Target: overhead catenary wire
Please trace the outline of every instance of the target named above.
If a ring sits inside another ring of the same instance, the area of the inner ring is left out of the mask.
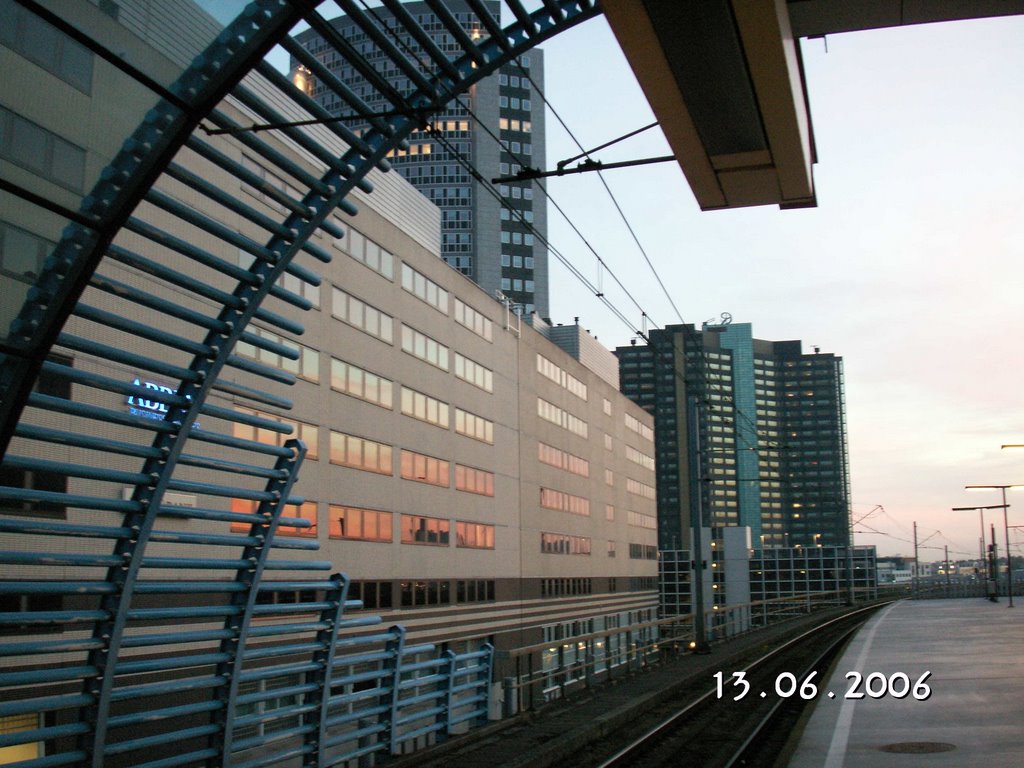
[[[573,276],[618,319],[638,337],[657,348],[645,325],[650,316],[617,275],[600,256],[572,219],[539,181],[534,182],[598,261],[599,268],[607,272],[640,313],[645,328],[638,328],[634,322],[608,298],[601,285],[596,285],[524,217],[523,213],[514,207],[505,205],[503,197],[464,154],[456,147],[428,120],[423,126],[479,184],[479,188],[484,190],[510,211],[511,216],[538,239]],[[719,377],[709,376],[709,362],[706,349],[701,344],[700,352],[705,364],[692,371],[703,386],[705,403],[714,410],[710,395],[716,391],[728,405],[735,419],[746,426],[755,437],[759,434],[755,419],[740,408],[730,393],[726,392]],[[599,175],[603,185],[658,283],[683,326],[684,334],[688,332],[682,317],[636,233],[603,176]],[[475,114],[471,106],[458,96],[454,100],[498,146],[524,166],[523,158]],[[367,12],[413,59],[421,61],[425,67],[429,66],[401,35],[367,4],[366,0],[358,0]],[[534,89],[584,153],[587,153],[522,64],[517,59],[516,64]],[[770,451],[786,447],[774,441],[767,447]],[[757,481],[772,483],[780,481],[778,477],[766,477]],[[675,351],[685,359],[685,349]],[[755,443],[750,449],[760,451],[760,446]],[[649,129],[651,124],[633,133]]]

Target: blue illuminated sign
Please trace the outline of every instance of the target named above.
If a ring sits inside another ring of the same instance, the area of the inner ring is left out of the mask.
[[[159,420],[163,419],[169,411],[168,405],[163,401],[157,398],[149,399],[133,395],[129,395],[126,402],[129,407],[129,412],[133,415],[141,417]],[[177,390],[169,386],[136,378],[132,383],[137,386],[142,386],[157,393],[175,395]],[[193,425],[198,427],[198,421]]]

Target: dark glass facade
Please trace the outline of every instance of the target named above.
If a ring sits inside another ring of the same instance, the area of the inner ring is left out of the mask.
[[[543,86],[543,51],[535,49],[476,85],[441,111],[429,114],[425,125],[411,134],[408,148],[388,156],[393,168],[442,210],[441,257],[492,295],[500,292],[524,312],[549,317],[546,200],[542,187],[533,181],[491,183],[492,179],[513,176],[525,167],[544,168],[544,103],[538,88]],[[340,58],[312,29],[297,36],[297,40],[372,109],[385,109],[387,103],[379,89],[354,67]],[[402,5],[429,34],[440,51],[453,58],[463,50],[427,3],[413,2]],[[377,70],[387,58],[364,30],[344,16],[330,23]],[[429,60],[417,41],[392,29],[393,14],[384,7],[374,7],[369,15],[401,51]],[[488,33],[467,3],[456,1],[445,3],[455,20],[474,40]],[[341,103],[310,76],[300,78],[308,94],[333,114],[341,111]],[[388,81],[404,95],[415,88],[401,72],[385,71]],[[489,0],[483,4],[497,19],[501,4]],[[359,130],[358,120],[349,125]]]
[[[754,548],[844,546],[850,542],[849,483],[842,359],[832,354],[804,354],[799,341],[772,342],[752,338],[750,324],[695,327],[691,325],[672,326],[649,333],[650,344],[618,347],[621,391],[655,417],[655,431],[660,549],[673,550],[688,547],[692,498],[689,439],[692,429],[697,431],[696,470],[701,519],[706,526],[750,526]]]

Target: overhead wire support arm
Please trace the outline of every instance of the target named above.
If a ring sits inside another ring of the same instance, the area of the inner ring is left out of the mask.
[[[591,158],[591,154],[630,138],[657,126],[658,122],[653,122],[589,150],[585,150],[577,155],[558,162],[555,171],[542,171],[531,168],[525,168],[512,176],[492,179],[492,183],[529,180],[549,177],[619,168],[674,161],[676,157],[672,155],[611,163],[606,164]],[[582,158],[586,158],[577,167],[566,169],[569,164]]]
[[[613,169],[618,168],[660,163],[675,161],[674,155],[656,157],[610,163],[605,164],[600,161],[589,159],[582,161],[578,166],[571,168],[560,167],[552,171],[542,171],[531,168],[525,168],[513,175],[509,176],[493,178],[491,183],[500,183],[531,180],[550,177]]]

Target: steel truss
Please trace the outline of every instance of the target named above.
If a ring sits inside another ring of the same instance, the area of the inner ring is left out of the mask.
[[[433,658],[431,646],[407,647],[402,627],[373,631],[380,618],[345,618],[349,578],[328,562],[305,559],[317,539],[276,536],[279,526],[310,526],[285,508],[302,500],[295,485],[306,448],[279,414],[292,404],[274,390],[294,382],[295,375],[236,353],[239,342],[291,361],[300,355],[294,346],[251,331],[251,321],[296,336],[304,331],[295,314],[313,305],[284,284],[289,277],[319,286],[319,275],[294,260],[299,252],[326,264],[332,256],[310,239],[317,230],[341,238],[332,212],[356,213],[352,192],[372,193],[371,169],[388,170],[387,155],[460,94],[539,43],[600,12],[590,0],[547,0],[531,14],[516,0],[507,3],[516,21],[502,29],[480,0],[468,0],[485,35],[471,40],[440,0],[426,0],[462,49],[450,61],[396,0],[384,0],[400,36],[420,43],[414,55],[352,0],[338,2],[412,85],[406,94],[378,76],[317,11],[314,0],[254,0],[166,90],[132,72],[116,55],[31,0],[18,2],[153,90],[155,103],[77,211],[64,210],[3,180],[3,191],[66,216],[69,223],[8,332],[0,375],[0,450],[5,478],[47,478],[0,486],[0,560],[16,577],[0,582],[0,596],[17,608],[1,613],[0,718],[40,714],[39,727],[0,735],[0,747],[43,742],[46,753],[22,766],[184,766],[333,765],[375,752],[398,752],[411,740],[486,719],[493,649]],[[391,103],[386,115],[375,111],[288,36],[303,19],[318,32]],[[280,43],[369,128],[358,134],[331,116],[263,59]],[[210,185],[189,168],[210,163],[271,200],[282,218],[273,220],[240,195]],[[269,185],[238,160],[238,146],[304,187],[286,192]],[[262,242],[232,232],[208,213],[206,206],[228,208],[268,233]],[[315,175],[279,150],[281,140],[298,147],[323,169]],[[147,279],[197,299],[208,311],[154,293]],[[184,184],[205,203],[186,205],[163,185]],[[242,131],[251,116],[282,127],[266,134]],[[120,378],[123,369],[144,371],[175,386]],[[174,493],[215,500],[203,507],[174,506]],[[219,523],[219,533],[188,530],[182,520]],[[133,282],[109,276],[111,264],[146,278]],[[122,332],[132,342],[113,347],[98,330]],[[232,398],[242,410],[210,402],[211,393]],[[224,254],[242,252],[253,262],[245,268]],[[189,558],[163,551],[184,544],[193,548]],[[255,438],[255,430],[283,435],[274,443]],[[301,596],[297,602],[277,602],[280,592]],[[119,439],[106,437],[107,425],[118,425]],[[124,411],[117,399],[147,406]],[[91,491],[68,493],[68,480]],[[41,458],[58,446],[64,459]],[[323,120],[316,130],[296,123]]]

